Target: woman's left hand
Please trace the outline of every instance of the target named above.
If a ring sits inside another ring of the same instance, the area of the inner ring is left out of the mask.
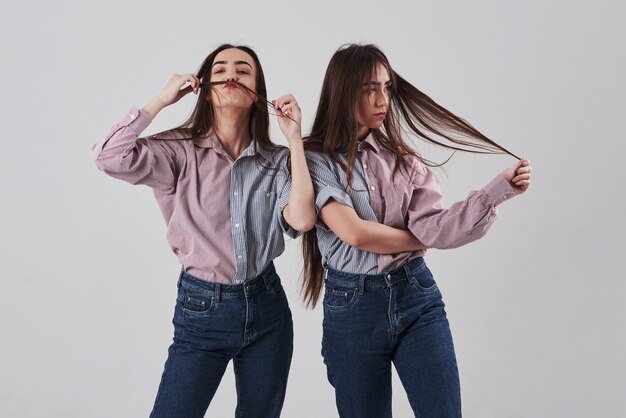
[[[302,136],[301,131],[301,111],[297,102],[293,95],[289,94],[285,94],[272,102],[278,117],[278,123],[281,130],[287,139],[288,140],[301,140]]]
[[[502,172],[503,177],[509,182],[516,194],[522,194],[530,187],[531,179],[531,174],[532,168],[528,159],[522,158],[518,163]]]

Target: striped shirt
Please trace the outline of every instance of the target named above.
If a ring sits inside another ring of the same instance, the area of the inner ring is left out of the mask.
[[[260,274],[270,262],[284,251],[283,231],[293,238],[299,233],[289,226],[281,214],[288,203],[291,182],[287,166],[290,151],[285,146],[267,150],[258,145],[261,166],[256,161],[252,142],[235,161],[224,150],[218,138],[213,134],[191,139],[178,132],[170,131],[157,137],[138,138],[152,120],[145,112],[132,107],[126,116],[99,142],[92,147],[92,157],[99,169],[113,177],[135,184],[143,184],[151,187],[166,223],[168,243],[188,273],[207,281],[226,284],[241,283]]]
[[[308,162],[317,196],[316,207],[317,213],[330,199],[334,199],[353,208],[362,219],[375,221],[400,229],[407,229],[427,247],[443,249],[458,247],[474,241],[485,235],[496,219],[498,204],[516,195],[508,181],[501,175],[496,176],[488,185],[479,190],[470,192],[465,199],[445,209],[442,204],[442,197],[437,180],[427,166],[414,157],[409,156],[410,168],[408,173],[401,170],[394,174],[395,155],[380,147],[372,134],[359,142],[353,174],[353,188],[347,189],[347,178],[342,168],[327,156],[307,151]],[[373,274],[391,270],[417,257],[425,256],[426,250],[388,255],[379,255],[354,248],[343,242],[318,219],[316,227],[319,248],[325,265],[336,270],[359,274]],[[343,162],[347,161],[346,155],[339,155]]]
[[[372,208],[363,169],[360,163],[356,163],[353,171],[352,188],[346,192],[347,177],[343,169],[326,155],[314,152],[306,151],[307,161],[316,196],[315,205],[318,214],[322,207],[332,199],[353,208],[361,219],[377,222],[376,216]],[[335,270],[352,273],[376,274],[378,266],[378,255],[352,247],[341,240],[333,231],[328,228],[318,216],[315,226],[318,244],[322,257],[323,264]],[[344,164],[347,160],[345,154],[339,154]]]

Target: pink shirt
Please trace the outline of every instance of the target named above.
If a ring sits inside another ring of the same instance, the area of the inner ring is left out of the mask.
[[[258,148],[262,164],[272,169],[264,170],[257,164],[252,143],[235,161],[228,155],[215,135],[189,139],[179,133],[171,131],[156,138],[139,136],[152,120],[145,112],[132,108],[92,150],[92,157],[99,169],[116,178],[135,184],[143,184],[152,188],[167,226],[167,241],[187,272],[206,281],[228,284],[240,283],[261,273],[268,264],[284,250],[283,231],[294,237],[298,234],[285,222],[282,212],[288,201],[291,183],[287,166],[289,151],[285,146],[272,149]]]
[[[446,208],[442,206],[442,197],[437,180],[428,167],[416,158],[411,157],[411,171],[408,177],[401,170],[392,177],[395,159],[393,154],[380,147],[371,134],[359,145],[362,151],[361,160],[369,190],[371,206],[379,222],[397,228],[410,230],[423,244],[430,248],[445,249],[458,247],[477,240],[485,235],[497,217],[497,206],[504,201],[516,195],[507,179],[499,175],[482,189],[470,192],[464,200],[457,202]],[[392,255],[378,255],[378,271],[382,272],[399,266],[411,259],[424,255],[426,250]]]

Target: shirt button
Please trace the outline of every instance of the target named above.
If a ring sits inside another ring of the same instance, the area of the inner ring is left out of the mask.
[[[363,164],[363,166],[366,170],[367,168],[367,164]]]
[[[234,196],[237,196],[238,194],[239,193],[235,191],[234,194]]]
[[[369,188],[373,191],[376,189],[374,188],[376,187],[372,186]]]
[[[240,224],[238,223],[236,223],[235,226],[237,228],[239,228]]]
[[[242,259],[242,255],[238,255],[238,259]]]
[[[266,197],[270,197],[271,193],[267,192],[269,193],[266,193]]]

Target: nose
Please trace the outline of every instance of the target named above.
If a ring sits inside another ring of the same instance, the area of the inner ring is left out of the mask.
[[[238,81],[238,75],[236,72],[236,70],[232,69],[234,70],[229,71],[227,79],[227,81]]]
[[[386,91],[382,90],[378,90],[375,100],[375,105],[378,107],[385,107],[389,104],[389,99]]]

